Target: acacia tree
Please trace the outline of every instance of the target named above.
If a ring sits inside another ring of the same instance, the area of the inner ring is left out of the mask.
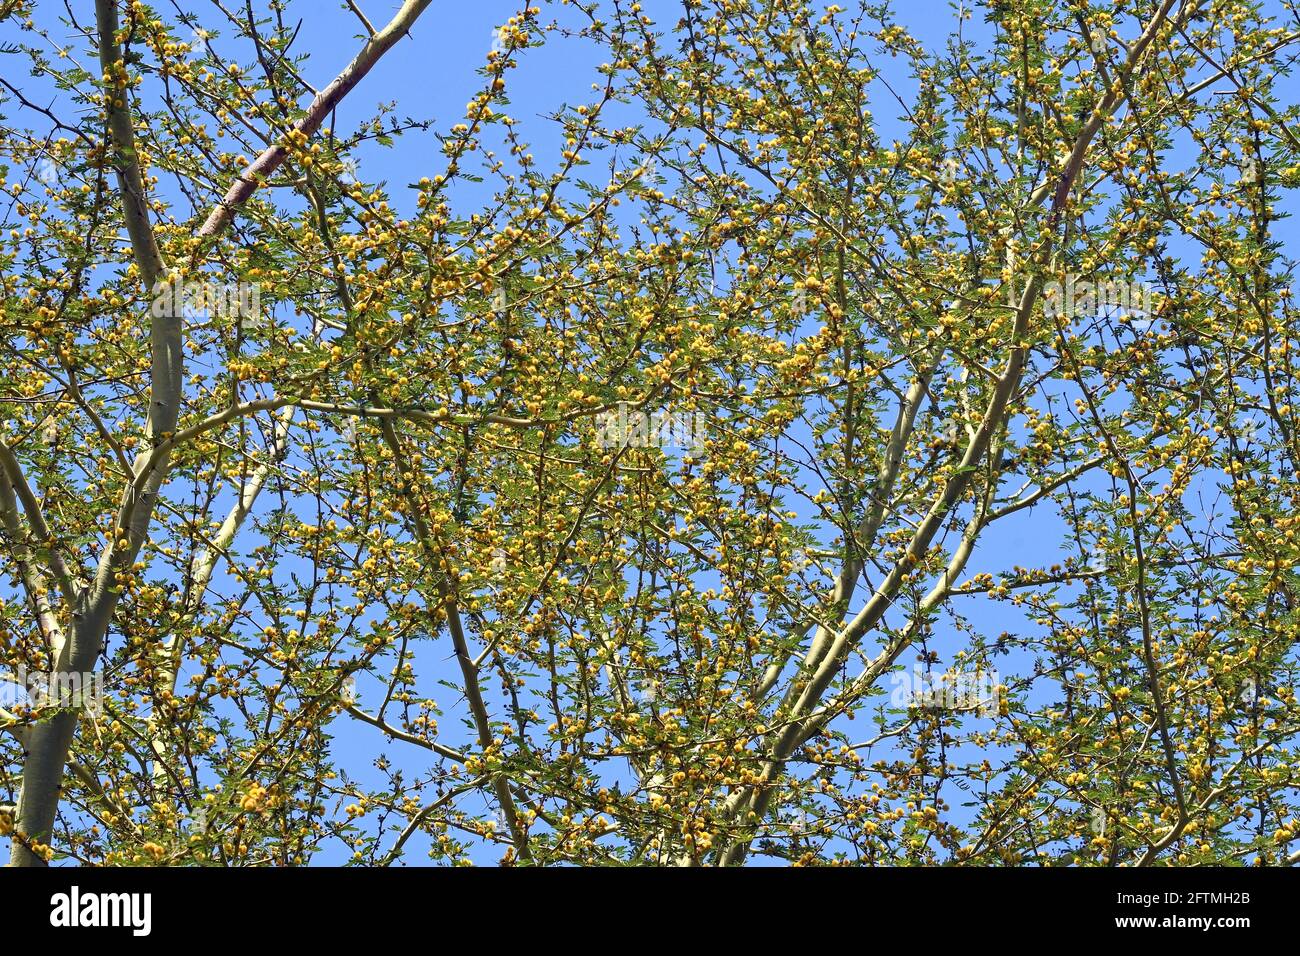
[[[464,117],[453,126],[384,112],[348,131],[329,117],[429,6],[409,0],[382,30],[349,2],[363,36],[353,63],[318,91],[287,3],[192,14],[99,0],[94,22],[50,21],[13,1],[4,74],[3,371],[0,488],[4,574],[0,648],[23,673],[103,674],[99,707],[50,695],[1,712],[13,861],[251,865],[311,860],[736,865],[755,855],[798,863],[1102,864],[1296,862],[1296,412],[1292,264],[1274,233],[1300,176],[1295,106],[1278,101],[1299,28],[1292,9],[1239,2],[1003,3],[955,11],[947,43],[923,44],[884,5],[816,8],[783,0],[526,7],[501,28]],[[514,72],[544,43],[605,50],[589,101],[557,109],[562,148],[550,156],[507,111]],[[364,151],[435,139],[441,156],[406,188],[365,181]],[[57,86],[57,107],[28,88]]]

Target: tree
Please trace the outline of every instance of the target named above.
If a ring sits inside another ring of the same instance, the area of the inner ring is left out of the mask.
[[[1172,864],[1295,862],[1297,558],[1293,265],[1276,236],[1300,176],[1295,107],[1277,98],[1298,34],[1247,2],[1006,3],[956,10],[946,43],[922,42],[883,5],[844,10],[759,0],[526,8],[500,28],[462,122],[450,127],[385,111],[344,133],[333,112],[429,6],[408,0],[381,31],[351,2],[364,36],[353,63],[318,92],[285,3],[170,18],[143,3],[98,0],[94,25],[66,19],[70,47],[20,1],[4,10],[32,82],[58,86],[57,110],[6,78],[6,189],[0,511],[4,524],[0,641],[10,665],[52,689],[1,712],[14,861],[249,865],[335,859],[730,865],[758,856],[795,863]],[[515,73],[545,43],[605,51],[590,100],[554,113],[563,141],[552,164],[528,138],[549,132],[506,114]],[[362,153],[435,139],[441,156],[408,187],[364,181]]]

